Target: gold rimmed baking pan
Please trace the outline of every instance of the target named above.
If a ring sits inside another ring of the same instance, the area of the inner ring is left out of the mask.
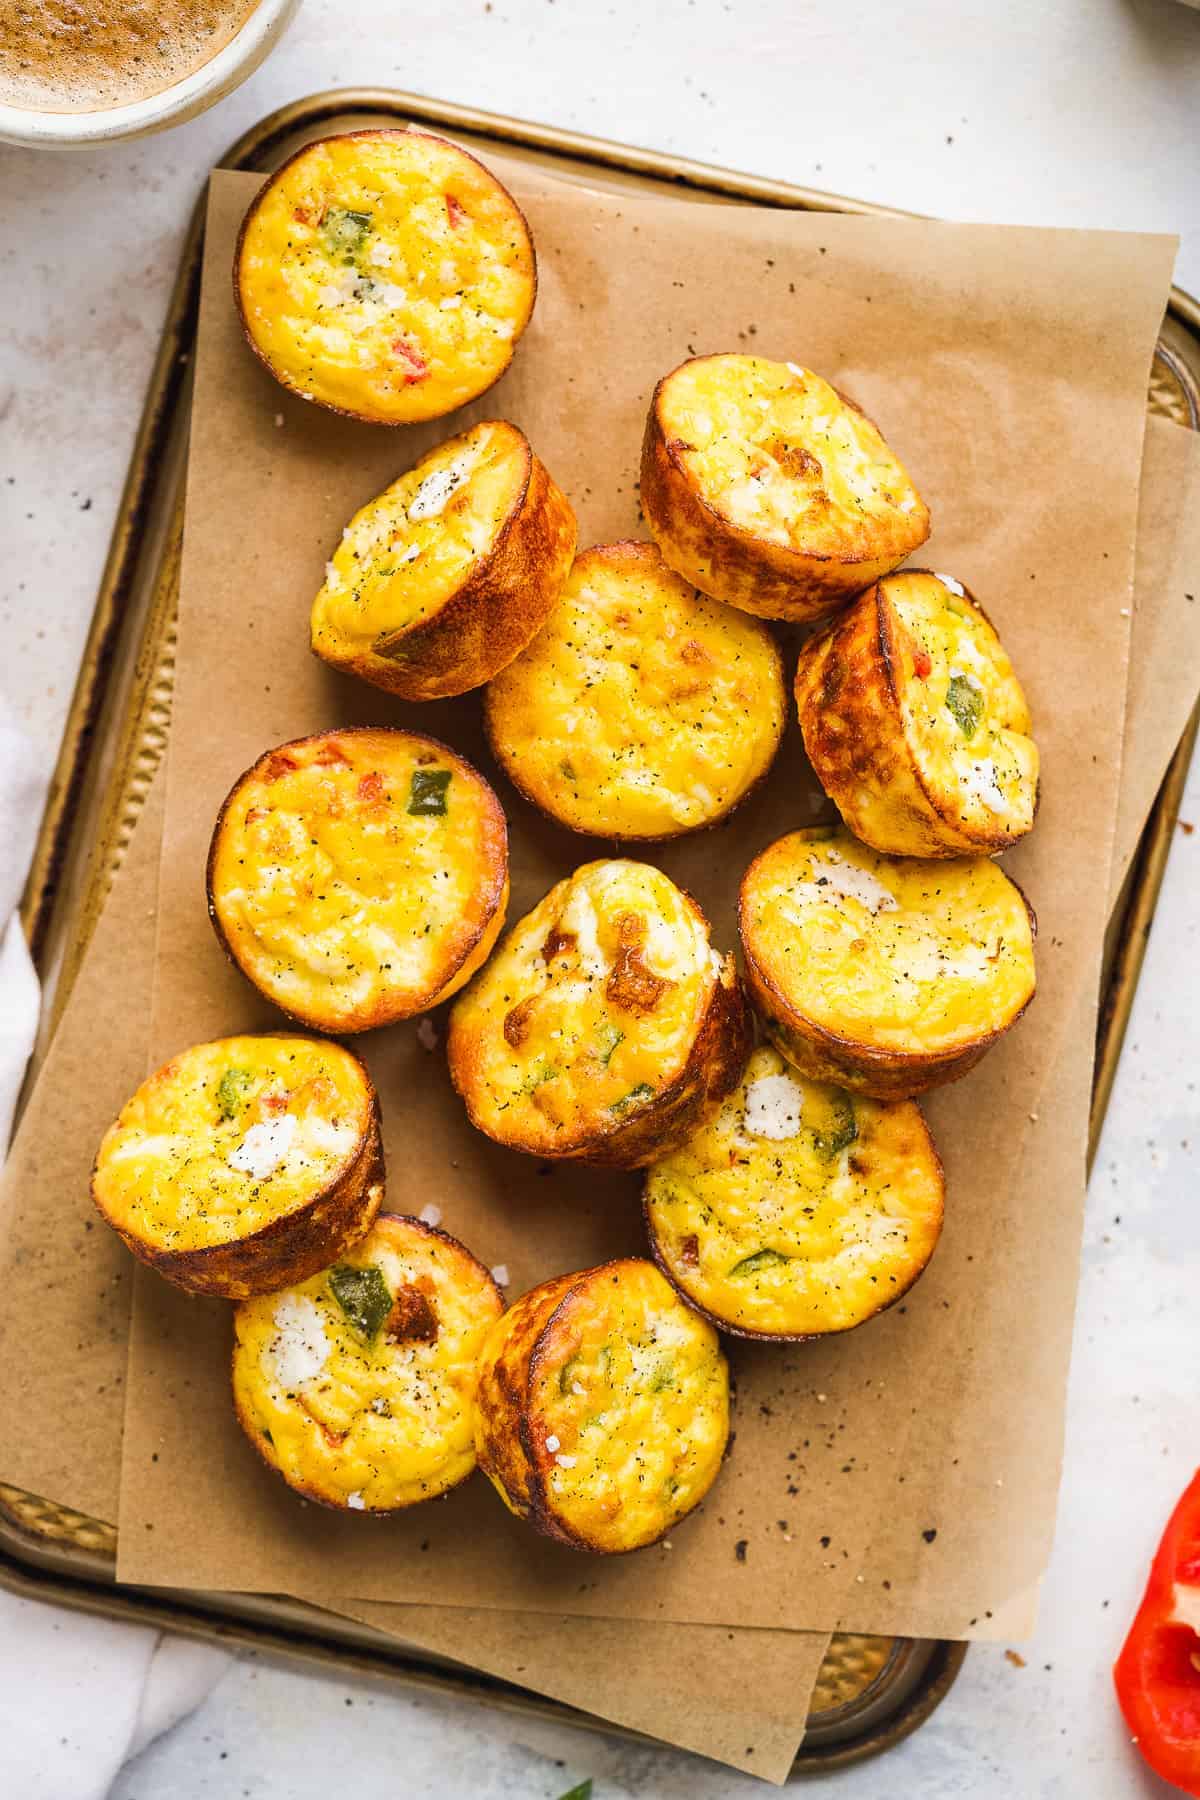
[[[200,207],[187,236],[22,910],[47,994],[39,1050],[47,1045],[166,747],[170,718],[181,515],[203,227]],[[555,1720],[613,1730],[606,1722],[423,1652],[411,1653],[382,1633],[288,1599],[124,1589],[115,1584],[115,1530],[52,1502],[0,1483],[0,1583],[18,1592],[54,1599],[90,1611],[303,1658],[342,1672],[361,1671]],[[409,120],[439,127],[485,152],[491,147],[596,187],[678,189],[694,200],[876,214],[889,209],[393,91],[354,89],[317,95],[274,112],[232,146],[223,166],[268,171],[308,139],[359,125]],[[833,1639],[813,1696],[796,1773],[828,1770],[884,1749],[918,1727],[949,1689],[965,1653],[965,1645],[840,1634]],[[1109,928],[1091,1124],[1092,1149],[1098,1138],[1178,810],[1195,721],[1164,781]],[[1200,428],[1200,307],[1176,290],[1160,338],[1149,398],[1150,410]]]

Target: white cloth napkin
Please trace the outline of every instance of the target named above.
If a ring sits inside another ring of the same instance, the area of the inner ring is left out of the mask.
[[[0,1593],[0,1792],[14,1800],[104,1800],[123,1765],[200,1703],[233,1661],[227,1653],[139,1626],[127,1625]]]
[[[126,1625],[17,1597],[0,1589],[0,1795],[6,1800],[104,1800],[120,1767],[203,1700],[233,1659],[225,1652],[171,1637],[147,1627]],[[0,697],[0,1159],[10,1137],[14,1111],[37,1030],[41,989],[16,912],[41,815],[47,782],[31,743]]]

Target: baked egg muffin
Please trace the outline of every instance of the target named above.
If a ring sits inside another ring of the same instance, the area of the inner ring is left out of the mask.
[[[487,957],[503,925],[508,893],[507,826],[493,789],[464,759],[431,737],[395,729],[363,728],[322,733],[267,752],[240,778],[221,808],[209,853],[207,877],[210,916],[231,959],[261,992],[290,1016],[313,1027],[342,1034],[383,1026],[426,1010],[458,990]]]
[[[478,1461],[510,1510],[558,1542],[601,1553],[628,1552],[657,1541],[704,1498],[719,1471],[728,1440],[730,1403],[728,1370],[715,1329],[682,1301],[652,1263],[631,1257],[547,1281],[521,1298],[491,1330],[480,1357],[475,1426]]]
[[[396,425],[437,418],[479,397],[503,374],[532,312],[536,291],[536,258],[526,221],[511,194],[473,155],[436,135],[411,127],[361,130],[307,144],[267,180],[246,214],[235,253],[234,288],[246,335],[253,349],[280,382],[303,398],[369,422]]]
[[[135,1092],[101,1142],[92,1176],[92,1196],[101,1214],[138,1258],[171,1282],[191,1292],[235,1299],[279,1289],[328,1265],[369,1228],[381,1204],[384,1170],[378,1099],[363,1063],[340,1045],[297,1034],[230,1037],[187,1049],[158,1070]]]
[[[899,855],[939,857],[1000,851],[1027,833],[1033,824],[1038,792],[1038,756],[1025,697],[999,637],[974,597],[952,576],[905,569],[881,580],[801,651],[795,687],[801,729],[813,770],[854,834],[876,849]]]
[[[412,701],[458,695],[487,681],[527,645],[550,613],[570,570],[577,535],[573,511],[520,430],[504,421],[486,421],[436,447],[352,518],[333,554],[311,615],[311,645],[323,661]]]
[[[447,1045],[450,1074],[474,1125],[495,1141],[539,1157],[574,1159],[630,1169],[690,1135],[737,1080],[748,1048],[748,1015],[733,959],[710,946],[708,922],[694,901],[656,867],[619,858],[586,864],[556,886],[511,930],[494,957],[452,1008]]]
[[[936,862],[878,854],[839,828],[822,827],[786,834],[759,855],[742,878],[739,921],[749,991],[772,1042],[803,1075],[887,1100],[909,1096],[962,1076],[1017,1019],[1034,996],[1034,916],[1021,890],[986,856]]]
[[[236,1415],[252,1444],[290,1486],[306,1497],[340,1509],[385,1513],[436,1497],[466,1479],[475,1468],[474,1415],[477,1358],[504,1305],[493,1277],[460,1242],[416,1218],[381,1213],[370,1230],[343,1259],[299,1285],[245,1301],[236,1308],[232,1376]]]
[[[576,560],[557,603],[530,645],[491,682],[485,698],[487,730],[497,760],[518,789],[539,808],[573,830],[619,840],[664,839],[709,825],[725,815],[763,778],[778,748],[786,711],[780,655],[767,627],[698,593],[664,564],[655,545],[627,542],[585,550]]]
[[[694,357],[658,382],[648,415],[641,466],[641,504],[666,563],[711,597],[765,617],[805,622],[830,611],[895,567],[930,535],[929,512],[905,470],[861,408],[819,376],[793,363],[740,354]]]
[[[739,1085],[715,1116],[684,1145],[653,1164],[647,1172],[643,1205],[655,1260],[687,1301],[727,1332],[755,1338],[802,1340],[853,1329],[897,1301],[921,1275],[936,1247],[942,1224],[944,1187],[941,1164],[918,1106],[910,1101],[884,1103],[803,1078],[770,1046],[754,1050]]]

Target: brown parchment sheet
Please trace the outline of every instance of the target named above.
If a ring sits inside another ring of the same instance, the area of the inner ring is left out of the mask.
[[[96,1146],[117,1111],[145,1076],[153,975],[154,922],[165,783],[155,780],[0,1174],[0,1417],[0,1479],[104,1521],[116,1520],[133,1264],[120,1241],[103,1225],[90,1198],[90,1177]]]
[[[1137,541],[1127,715],[1137,726],[1127,732],[1115,837],[1110,903],[1114,904],[1157,791],[1200,692],[1200,434],[1153,415],[1147,420]]]
[[[739,1346],[737,1446],[708,1504],[661,1549],[608,1563],[584,1562],[508,1520],[483,1482],[379,1531],[302,1506],[252,1458],[228,1414],[225,1312],[140,1280],[132,1335],[121,1519],[121,1574],[128,1579],[389,1600],[826,1630],[870,1599],[874,1629],[965,1635],[1038,1577],[1052,1528],[1079,1231],[1061,1225],[1082,1194],[1091,1029],[1115,818],[1145,386],[1173,251],[1164,239],[821,217],[521,189],[541,251],[540,305],[510,375],[470,414],[505,413],[522,425],[579,508],[583,543],[638,530],[633,479],[644,408],[655,377],[691,351],[741,346],[809,362],[852,392],[882,424],[931,502],[937,524],[927,561],[963,576],[995,615],[1030,692],[1046,768],[1039,828],[1009,861],[1043,915],[1039,1000],[1021,1027],[963,1084],[932,1097],[928,1112],[949,1172],[949,1221],[938,1257],[907,1303],[846,1341],[786,1351]],[[277,1021],[224,962],[203,913],[201,874],[211,821],[230,782],[264,747],[318,727],[376,719],[415,721],[487,765],[477,698],[409,709],[332,674],[309,658],[304,621],[327,554],[351,510],[460,420],[393,435],[322,415],[285,397],[240,343],[227,284],[234,231],[255,181],[223,174],[214,181],[199,350],[180,625],[181,653],[163,855],[153,1058],[210,1035]],[[470,1133],[437,1051],[422,1051],[411,1024],[363,1043],[382,1097],[392,1156],[390,1204],[402,1210],[436,1199],[447,1224],[487,1260],[508,1263],[515,1294],[545,1275],[638,1246],[637,1179],[538,1167]],[[813,790],[793,731],[766,791],[723,829],[662,851],[654,858],[698,895],[729,945],[736,873],[776,833],[812,816]],[[537,821],[500,781],[513,831],[514,916],[597,846]]]
[[[827,1635],[789,1631],[599,1619],[361,1601],[342,1608],[348,1615],[426,1650],[468,1661],[475,1668],[528,1686],[560,1702],[584,1709],[612,1722],[776,1782],[785,1782],[801,1743],[809,1701],[828,1642]]]

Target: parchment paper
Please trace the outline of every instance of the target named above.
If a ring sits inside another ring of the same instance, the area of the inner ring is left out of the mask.
[[[935,1095],[928,1108],[951,1184],[947,1233],[932,1267],[905,1305],[844,1342],[785,1352],[738,1348],[738,1446],[707,1506],[662,1549],[600,1565],[543,1543],[503,1514],[482,1483],[377,1531],[302,1507],[256,1463],[228,1414],[225,1310],[187,1301],[156,1281],[139,1282],[132,1341],[121,1521],[121,1574],[127,1579],[374,1598],[702,1622],[828,1628],[868,1604],[873,1629],[968,1634],[1038,1577],[1052,1525],[1078,1236],[1094,998],[1113,839],[1145,384],[1172,257],[1168,239],[828,218],[524,189],[542,259],[539,310],[511,373],[480,407],[520,422],[580,510],[583,543],[637,530],[632,479],[645,404],[654,378],[692,350],[747,346],[812,363],[861,399],[905,457],[938,520],[928,562],[965,577],[996,616],[1030,693],[1047,771],[1039,829],[1009,860],[1043,915],[1039,1000],[1022,1026],[962,1085]],[[233,231],[255,183],[223,174],[214,182],[197,377],[181,619],[181,656],[162,873],[154,1059],[200,1038],[273,1020],[221,957],[204,916],[200,879],[211,820],[230,781],[267,745],[324,725],[413,717],[483,762],[477,698],[406,710],[310,660],[304,622],[326,555],[350,512],[448,427],[392,434],[346,424],[286,399],[240,344],[227,288]],[[438,1054],[426,1055],[409,1026],[366,1041],[393,1150],[392,1206],[438,1201],[446,1223],[487,1260],[509,1263],[514,1293],[547,1274],[637,1246],[636,1180],[538,1167],[469,1133]],[[794,731],[765,794],[726,827],[656,857],[706,903],[719,943],[731,943],[735,877],[755,849],[810,814],[811,788]],[[537,821],[500,782],[513,830],[514,916],[595,847]]]

